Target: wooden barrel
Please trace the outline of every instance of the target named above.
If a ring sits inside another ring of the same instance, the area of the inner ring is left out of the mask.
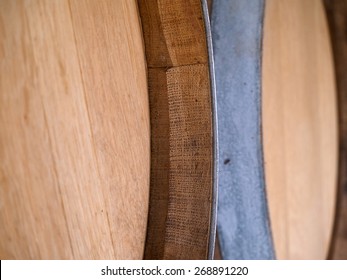
[[[216,146],[215,103],[211,39],[206,1],[194,0],[190,1],[182,0],[143,0],[138,2],[142,23],[146,50],[151,118],[151,179],[150,202],[145,253],[145,259],[205,259],[213,257],[216,220],[216,188],[217,172],[216,168],[217,158]]]
[[[229,259],[325,259],[328,255],[334,222],[337,187],[338,153],[338,135],[337,100],[331,44],[323,2],[315,0],[287,0],[232,1],[214,0],[212,12],[212,29],[216,70],[220,153],[218,231],[222,257]]]
[[[0,258],[8,259],[204,259],[213,257],[216,220],[217,186],[219,187],[218,226],[221,257],[228,259],[322,259],[327,257],[331,239],[335,212],[337,185],[338,160],[338,125],[335,80],[329,33],[323,5],[319,0],[212,0],[212,42],[206,0],[191,0],[47,1],[2,0],[0,4],[0,225]],[[217,97],[215,93],[214,75],[216,76]]]
[[[0,243],[0,259],[143,259],[204,259],[213,256],[215,227],[214,148],[214,124],[212,95],[213,81],[210,74],[210,58],[207,51],[211,46],[206,2],[198,0],[188,1],[151,0],[89,1],[15,1],[0,1]]]
[[[262,91],[262,124],[265,173],[267,197],[269,208],[272,233],[277,259],[327,259],[331,238],[336,204],[338,151],[337,98],[330,37],[323,2],[314,0],[302,1],[285,1],[267,0],[265,6],[265,16],[263,46]]]
[[[150,160],[150,142],[149,111],[145,59],[140,22],[135,1],[122,0],[118,1],[0,1],[0,200],[0,259],[142,259],[146,234],[149,188]]]

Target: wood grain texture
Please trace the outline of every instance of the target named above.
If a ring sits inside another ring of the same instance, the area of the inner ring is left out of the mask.
[[[333,63],[328,30],[322,2],[314,0],[299,0],[287,1],[267,0],[266,5],[263,50],[263,128],[265,173],[272,229],[276,253],[279,259],[323,259],[327,257],[333,223],[335,204],[337,168],[337,110]]]
[[[0,0],[0,240],[0,259],[142,259],[146,230],[149,188],[149,159],[150,155],[148,97],[143,43],[136,2],[127,0],[111,1],[77,1],[60,0],[21,1]]]
[[[206,259],[208,252],[212,198],[213,144],[211,95],[205,28],[200,0],[180,1],[158,0],[138,0],[144,36],[148,71],[151,119],[151,183],[148,228],[145,252],[145,259]]]
[[[327,14],[331,35],[335,66],[338,96],[339,118],[339,175],[338,180],[339,182],[338,191],[337,211],[334,234],[332,240],[332,245],[329,258],[334,259],[347,259],[347,78],[346,74],[347,64],[347,1],[341,0],[326,0],[324,1]]]

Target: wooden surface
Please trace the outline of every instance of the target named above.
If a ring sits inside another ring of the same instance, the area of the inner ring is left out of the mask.
[[[347,259],[347,78],[346,74],[347,64],[347,34],[346,30],[347,24],[347,1],[343,0],[324,0],[330,28],[332,42],[334,57],[338,95],[339,119],[339,185],[336,220],[334,234],[332,240],[332,245],[329,257],[333,259]]]
[[[265,173],[272,229],[277,259],[323,259],[327,257],[334,217],[337,176],[337,115],[335,86],[332,55],[327,24],[322,3],[316,0],[296,0],[288,1],[268,0],[266,4],[263,49],[263,130]]]
[[[213,147],[211,95],[209,80],[208,61],[205,30],[200,0],[180,0],[176,1],[166,0],[139,0],[139,9],[143,27],[148,69],[148,79],[150,100],[151,122],[151,184],[148,229],[145,253],[145,259],[207,259],[212,198]]]
[[[142,259],[146,232],[149,186],[149,172],[150,142],[148,100],[144,51],[136,1],[126,0],[109,1],[47,0],[24,1],[0,0],[0,7],[0,259]]]

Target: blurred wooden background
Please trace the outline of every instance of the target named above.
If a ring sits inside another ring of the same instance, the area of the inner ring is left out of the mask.
[[[340,142],[339,159],[339,184],[336,219],[330,254],[330,259],[347,259],[347,0],[324,0],[328,18],[333,48],[338,96],[339,118],[339,138]]]

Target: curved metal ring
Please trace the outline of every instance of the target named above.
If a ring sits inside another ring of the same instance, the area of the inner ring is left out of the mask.
[[[237,0],[214,0],[212,11],[212,33],[214,52],[218,113],[219,157],[219,198],[217,227],[221,250],[221,254],[224,259],[271,259],[275,258],[267,206],[262,151],[261,118],[261,54],[264,5],[264,0],[241,1]]]

